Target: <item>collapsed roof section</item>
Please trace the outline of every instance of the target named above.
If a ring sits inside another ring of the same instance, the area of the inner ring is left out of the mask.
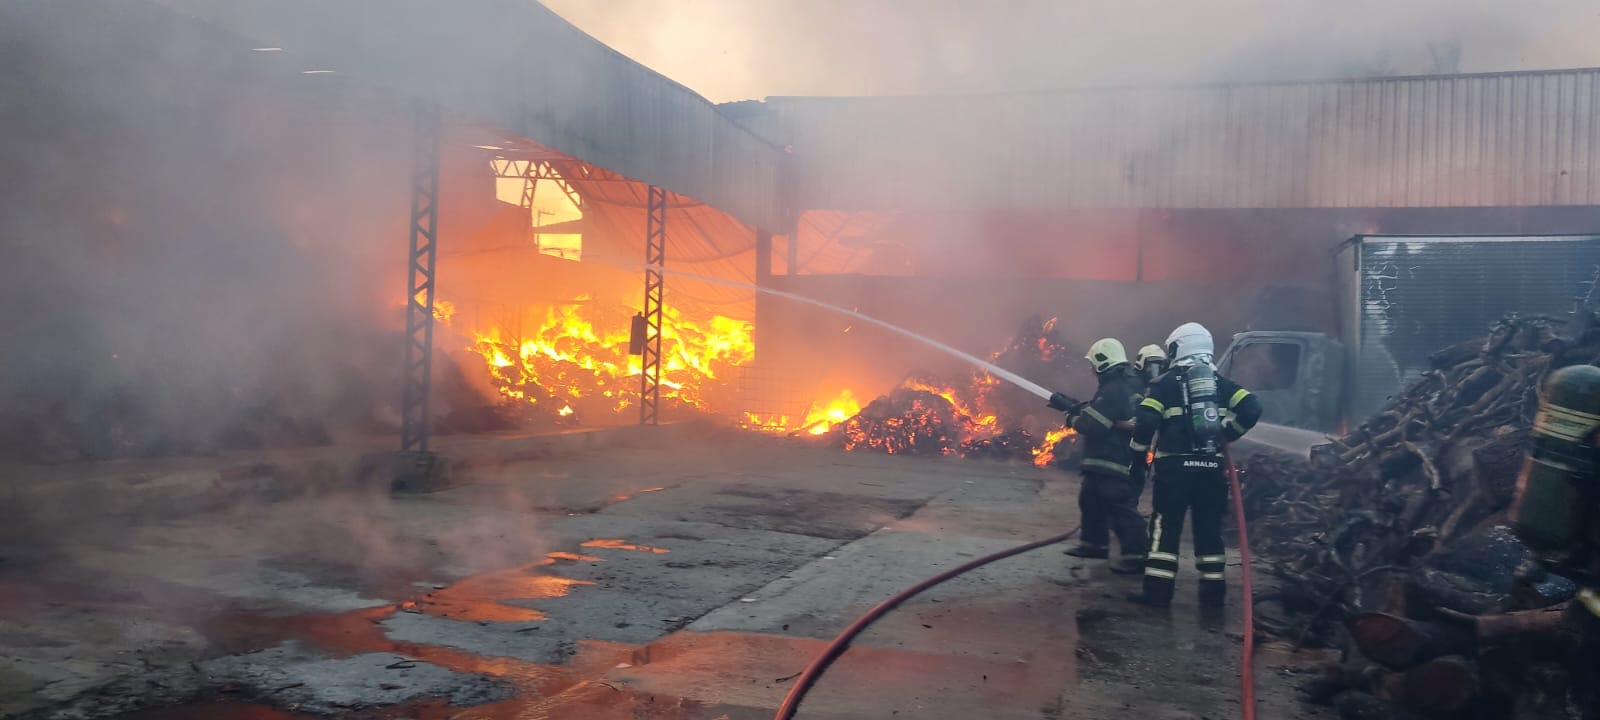
[[[747,224],[781,233],[786,225],[777,190],[785,152],[722,115],[714,105],[692,91],[610,49],[531,0],[481,0],[467,4],[427,0],[233,0],[224,4],[200,0],[147,0],[210,23],[258,43],[306,58],[316,67],[438,103],[452,112],[486,121],[511,137],[524,138],[593,166],[709,204]]]

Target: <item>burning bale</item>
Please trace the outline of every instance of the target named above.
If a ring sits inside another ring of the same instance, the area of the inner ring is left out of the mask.
[[[1552,369],[1600,361],[1600,334],[1588,331],[1576,339],[1562,337],[1554,320],[1537,317],[1502,320],[1485,338],[1444,349],[1432,355],[1432,367],[1353,433],[1314,450],[1310,462],[1268,452],[1251,457],[1244,466],[1246,509],[1255,543],[1279,582],[1277,592],[1258,596],[1262,629],[1306,644],[1359,649],[1362,661],[1329,674],[1310,689],[1313,700],[1350,708],[1347,717],[1381,717],[1363,697],[1376,696],[1424,713],[1453,713],[1472,703],[1490,709],[1485,717],[1510,716],[1511,707],[1546,706],[1549,687],[1564,682],[1563,651],[1569,634],[1560,627],[1560,608],[1577,592],[1574,582],[1547,572],[1537,556],[1504,526],[1522,459],[1529,445],[1540,385]]]

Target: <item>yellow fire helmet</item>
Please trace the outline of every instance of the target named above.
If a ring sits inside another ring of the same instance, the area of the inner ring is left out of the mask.
[[[1095,372],[1102,373],[1118,365],[1128,363],[1127,355],[1123,346],[1119,341],[1113,338],[1104,338],[1094,342],[1090,347],[1085,357],[1093,364]]]
[[[1154,344],[1150,344],[1145,346],[1139,350],[1137,357],[1139,366],[1143,367],[1148,364],[1150,360],[1155,359],[1159,360],[1163,362],[1166,360],[1166,353],[1163,348]]]

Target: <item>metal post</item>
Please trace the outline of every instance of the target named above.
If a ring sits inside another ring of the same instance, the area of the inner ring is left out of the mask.
[[[431,103],[420,103],[415,112],[414,141],[414,158],[409,238],[408,272],[409,276],[401,412],[402,418],[401,451],[428,452],[429,408],[434,319],[438,189],[439,185],[439,109]]]
[[[758,227],[755,232],[755,257],[756,261],[755,278],[757,287],[770,287],[772,283],[772,262],[773,240],[772,233]],[[769,301],[766,293],[756,292],[754,300],[754,313],[753,330],[755,349],[755,358],[759,361],[763,352]]]
[[[536,249],[539,245],[540,237],[537,231],[538,221],[538,211],[535,205],[538,181],[537,164],[529,161],[526,165],[523,177],[523,186],[519,206],[527,213],[527,217],[530,224],[527,233]]]
[[[659,425],[659,411],[663,309],[666,193],[664,189],[653,185],[648,188],[646,240],[644,317],[646,325],[641,374],[640,423],[644,425]]]

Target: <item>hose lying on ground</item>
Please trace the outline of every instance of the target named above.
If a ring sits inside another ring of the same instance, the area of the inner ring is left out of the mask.
[[[1251,567],[1247,528],[1243,508],[1242,494],[1237,471],[1226,444],[1223,451],[1234,509],[1241,558],[1242,616],[1241,692],[1241,711],[1243,720],[1255,720],[1255,705],[1253,675],[1253,652],[1254,648],[1253,611],[1254,600],[1252,584]]]
[[[855,621],[830,642],[828,646],[802,672],[777,711],[776,720],[792,720],[805,695],[831,663],[846,650],[852,640],[874,622],[905,601],[926,590],[986,564],[1070,539],[1079,531],[1075,528],[1062,534],[1009,549],[971,561],[921,582],[883,601]]]
[[[923,581],[881,602],[851,624],[829,643],[798,677],[775,715],[775,720],[792,720],[801,702],[829,665],[847,649],[851,641],[868,627],[897,606],[926,590],[979,567],[1010,557],[1067,540],[1077,534],[1078,527],[1065,533],[1016,547],[974,560]],[[1253,675],[1253,599],[1247,531],[1243,513],[1242,497],[1236,470],[1225,446],[1224,455],[1238,529],[1242,566],[1241,570],[1243,627],[1243,646],[1241,664],[1241,708],[1243,720],[1254,720],[1255,714]]]

